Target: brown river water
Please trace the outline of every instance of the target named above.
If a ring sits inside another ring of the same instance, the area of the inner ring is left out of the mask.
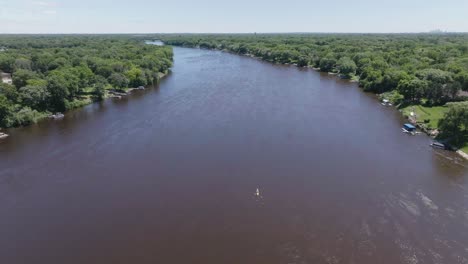
[[[121,100],[108,100],[70,113],[62,120],[47,120],[36,125],[7,131],[11,136],[0,143],[0,264],[29,264],[184,263],[217,264],[221,263],[284,264],[320,263],[333,264],[347,263],[364,264],[387,263],[468,263],[468,163],[453,153],[430,149],[427,135],[409,136],[400,132],[404,121],[396,109],[380,105],[373,95],[364,93],[354,84],[307,69],[276,65],[217,51],[175,48],[175,63],[172,73],[156,87],[139,92]]]

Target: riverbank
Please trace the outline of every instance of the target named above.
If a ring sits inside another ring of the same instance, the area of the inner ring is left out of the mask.
[[[139,36],[92,35],[48,35],[40,36],[36,35],[16,36],[0,36],[0,46],[8,47],[8,52],[2,54],[4,63],[0,64],[0,73],[5,73],[0,84],[0,127],[11,127],[26,126],[37,121],[39,116],[48,112],[62,112],[89,104],[94,101],[103,99],[107,90],[112,88],[124,90],[123,87],[137,87],[141,85],[150,85],[158,78],[156,73],[168,71],[172,66],[173,58],[172,47],[146,44]],[[26,66],[19,67],[15,66],[15,62],[19,57]]]
[[[439,134],[439,121],[443,119],[449,109],[448,105],[427,107],[422,105],[410,105],[399,109],[403,116],[422,131],[435,140]],[[450,147],[463,157],[468,159],[468,142],[458,148]]]
[[[334,263],[351,257],[358,264],[399,263],[408,258],[418,258],[419,263],[432,263],[431,257],[436,254],[447,263],[456,263],[466,252],[466,218],[467,162],[451,152],[443,153],[428,151],[428,138],[403,136],[398,126],[402,121],[391,108],[376,108],[376,100],[353,85],[308,71],[273,65],[242,57],[202,50],[174,48],[175,60],[173,72],[161,81],[160,88],[137,92],[123,100],[108,100],[68,114],[63,122],[45,122],[28,128],[14,129],[12,139],[0,143],[0,163],[2,226],[0,257],[7,263],[29,263],[36,258],[48,263],[65,263],[95,258],[95,263],[113,263],[117,259],[124,263],[191,263],[195,259],[207,264],[228,263],[268,263],[305,262]],[[248,245],[239,247],[240,234],[252,234]],[[54,237],[39,245],[37,238],[50,237]],[[258,187],[263,198],[258,200],[254,194]],[[207,247],[220,254],[205,254]],[[328,243],[311,243],[310,238]],[[81,221],[70,221],[78,216]],[[120,249],[110,253],[109,248]]]
[[[456,152],[461,156],[467,160],[468,160],[468,154],[465,152],[461,150],[457,150]]]
[[[434,108],[433,114],[432,118],[423,118],[425,123],[421,123],[411,119],[411,117],[408,112],[406,116],[404,111],[400,110],[403,116],[413,123],[422,131],[429,136],[434,139],[439,133],[437,126],[438,120],[440,120],[445,112]],[[295,66],[301,68],[309,68],[319,72],[323,72],[319,67],[315,67],[310,65],[305,66],[301,66],[296,63],[289,63],[273,62],[254,55],[249,53],[237,53],[228,49],[210,48],[203,47],[197,46],[187,46],[179,45],[182,47],[202,49],[209,50],[217,50],[228,53],[236,55],[244,56],[271,63],[275,64],[284,65],[290,65]],[[354,76],[350,78],[346,78],[342,75],[337,72],[327,72],[329,76],[334,76],[343,80],[348,80],[349,82],[356,83],[361,87],[362,85],[358,76]],[[467,145],[455,151],[460,155],[468,160],[468,145]],[[431,126],[427,127],[426,123],[429,123]],[[179,46],[178,44],[173,46]]]
[[[103,99],[111,99],[113,98],[120,99],[123,97],[130,95],[134,91],[143,90],[149,87],[159,84],[159,82],[169,74],[169,71],[165,72],[158,72],[156,82],[153,84],[145,86],[147,87],[142,86],[134,88],[127,88],[123,90],[110,89],[106,89]],[[86,106],[92,103],[95,103],[100,101],[98,100],[91,100],[93,99],[89,97],[87,101],[82,101],[82,104],[77,107],[74,107],[66,111],[71,110]]]
[[[92,95],[84,95],[72,101],[67,103],[67,109],[64,113],[66,114],[69,111],[81,108],[88,105],[104,100],[111,99],[120,99],[123,97],[130,95],[133,91],[138,90],[143,90],[149,87],[156,85],[164,78],[170,73],[168,71],[164,73],[159,71],[158,76],[155,83],[147,86],[143,88],[138,87],[136,88],[127,88],[122,91],[118,91],[114,89],[106,89],[104,94],[102,100],[98,100]],[[50,112],[42,112],[34,111],[33,113],[34,115],[30,122],[22,126],[27,126],[41,121],[49,118],[54,113]]]

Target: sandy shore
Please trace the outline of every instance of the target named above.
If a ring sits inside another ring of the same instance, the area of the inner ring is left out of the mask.
[[[459,150],[455,152],[459,153],[458,154],[467,160],[468,160],[468,154],[460,150]]]

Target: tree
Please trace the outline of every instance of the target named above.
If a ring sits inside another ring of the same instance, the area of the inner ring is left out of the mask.
[[[467,91],[468,91],[468,70],[465,72],[462,71],[455,75],[454,79],[458,81],[460,83],[461,87],[462,90]]]
[[[15,125],[20,126],[29,125],[33,123],[36,123],[41,116],[39,112],[30,108],[31,107],[24,107],[20,109],[18,110],[20,111],[15,112],[13,116]]]
[[[29,85],[24,87],[20,88],[19,93],[20,91],[20,97],[23,105],[28,106],[29,106],[34,109],[39,110],[46,110],[47,108],[47,104],[50,98],[50,93],[46,86],[31,86]]]
[[[13,56],[0,53],[0,71],[11,73],[13,71],[13,67],[15,60]]]
[[[410,101],[411,102],[419,102],[419,100],[423,97],[424,93],[428,86],[428,83],[415,77],[411,78],[413,79],[403,79],[398,83],[398,87],[397,88],[400,94],[402,94],[405,98],[405,99]]]
[[[145,76],[143,71],[139,68],[137,67],[133,67],[128,71],[126,73],[126,77],[127,77],[129,81],[129,85],[133,87],[144,86],[147,84],[146,76]]]
[[[336,63],[336,59],[330,55],[328,55],[328,56],[321,59],[319,65],[321,71],[328,72],[332,71]]]
[[[397,88],[401,80],[411,80],[411,78],[408,73],[404,72],[406,71],[399,70],[392,68],[390,68],[383,72],[382,91],[385,91],[384,92],[393,90]]]
[[[89,86],[94,81],[95,75],[87,65],[81,65],[79,66],[74,67],[70,70],[73,71],[70,73],[74,76],[77,76],[79,89],[82,89]]]
[[[18,93],[17,89],[13,86],[8,84],[0,83],[0,94],[2,94],[10,101],[14,103],[15,102],[17,102],[18,98]]]
[[[15,71],[13,75],[13,83],[18,89],[26,85],[28,80],[31,79],[37,78],[37,74],[34,72],[29,70],[21,69],[16,71]]]
[[[354,61],[352,60],[348,57],[343,57],[339,59],[337,63],[337,67],[340,73],[341,74],[347,78],[350,78],[355,75],[357,67]]]
[[[48,79],[48,84],[47,89],[50,94],[50,106],[53,111],[64,111],[65,109],[65,100],[69,97],[70,93],[67,87],[67,83],[64,77],[64,76],[57,74],[49,76]]]
[[[110,76],[109,76],[108,80],[111,85],[118,89],[120,89],[128,87],[129,83],[129,81],[125,75],[118,73],[114,73]]]
[[[444,89],[445,95],[452,99],[456,99],[458,95],[462,88],[461,84],[458,82],[448,83],[444,88],[446,89]]]
[[[108,85],[107,81],[104,77],[100,76],[97,76],[95,81],[94,94],[96,100],[101,101],[105,98],[106,85]]]
[[[59,68],[64,67],[68,65],[69,65],[69,63],[66,58],[60,57],[52,61],[48,64],[48,70],[51,71],[55,70]]]
[[[308,66],[309,61],[307,57],[305,56],[300,56],[298,59],[297,63],[299,67],[303,67]]]
[[[416,75],[419,79],[427,81],[427,85],[425,95],[432,103],[443,103],[447,101],[447,97],[451,94],[450,88],[451,87],[447,86],[453,82],[452,75],[451,73],[438,69],[434,69],[433,68],[422,70],[417,72]]]
[[[26,70],[32,70],[31,64],[32,65],[30,60],[25,58],[18,58],[20,59],[16,59],[14,65],[15,70],[23,69]]]
[[[464,143],[468,141],[468,101],[463,103],[454,103],[450,104],[448,112],[444,116],[444,118],[439,121],[439,127],[441,131],[441,137],[447,139],[456,146],[459,146]]]
[[[63,111],[69,108],[85,104],[89,101],[87,96],[90,95],[99,100],[105,96],[105,90],[109,85],[107,80],[111,81],[119,90],[129,87],[131,77],[132,87],[154,82],[160,72],[166,72],[172,65],[173,53],[171,47],[146,45],[140,37],[130,36],[6,36],[0,36],[0,72],[12,73],[14,85],[8,85],[0,82],[0,94],[2,98],[2,110],[4,115],[0,121],[4,127],[30,123],[46,115],[48,111]],[[249,45],[245,45],[246,50],[250,49]],[[120,75],[111,75],[115,73]]]
[[[38,79],[31,79],[27,80],[27,85],[32,86],[47,86],[47,82],[46,80],[37,78]]]
[[[75,96],[80,93],[83,86],[81,86],[79,72],[74,68],[66,67],[68,68],[60,68],[50,72],[49,74],[49,78],[53,76],[57,76],[59,79],[63,81],[62,83],[65,87],[67,91],[67,99],[70,99]]]
[[[48,52],[43,52],[45,53],[34,54],[32,58],[33,65],[33,69],[42,73],[46,73],[49,69],[49,66],[53,59],[54,59],[53,55]]]
[[[382,71],[378,70],[373,69],[375,68],[370,67],[366,67],[362,74],[361,75],[361,83],[365,91],[379,92],[383,91],[382,87],[383,88],[382,84],[383,80]]]
[[[8,100],[4,95],[0,94],[0,127],[7,127],[9,126],[11,122],[10,122],[9,118],[11,114],[11,104]]]

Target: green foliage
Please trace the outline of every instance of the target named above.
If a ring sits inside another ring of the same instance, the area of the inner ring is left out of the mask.
[[[70,101],[68,100],[64,100],[64,109],[66,110],[70,110],[82,107],[92,102],[89,98],[84,98],[86,99],[75,99]]]
[[[94,88],[93,90],[93,94],[96,100],[99,101],[103,100],[105,96],[106,92],[106,86],[108,86],[108,82],[107,81],[104,77],[100,76],[97,76],[95,80]]]
[[[460,90],[468,91],[468,34],[447,34],[443,35],[419,34],[273,34],[201,35],[187,34],[185,35],[161,35],[157,37],[163,40],[166,44],[189,47],[199,47],[213,49],[224,49],[236,53],[249,54],[274,63],[295,63],[299,66],[312,65],[325,72],[338,72],[346,78],[358,79],[361,86],[367,91],[381,93],[397,90],[403,95],[408,102],[416,102],[425,98],[431,105],[442,105],[450,101],[460,100],[459,95]]]
[[[56,73],[58,74],[50,75],[48,78],[48,84],[47,89],[50,94],[50,104],[52,109],[59,111],[63,111],[66,109],[65,104],[66,101],[70,94],[70,93],[67,86],[68,86],[67,81],[63,75]]]
[[[396,89],[401,81],[403,81],[411,79],[410,75],[404,71],[392,68],[390,68],[385,71],[384,70],[383,76],[381,91],[391,91]]]
[[[13,118],[13,126],[20,126],[29,125],[35,123],[39,120],[47,116],[47,114],[45,113],[38,112],[37,110],[33,110],[29,107],[25,107],[23,108],[22,108],[18,111],[14,113]]]
[[[22,87],[19,91],[21,99],[22,104],[27,105],[28,105],[33,109],[43,111],[47,109],[47,103],[49,102],[50,94],[49,89],[48,91],[47,86],[37,86],[27,85],[29,86]]]
[[[28,80],[32,79],[37,78],[37,74],[34,72],[30,70],[23,69],[19,69],[15,71],[13,75],[13,82],[14,86],[18,89],[26,85]]]
[[[0,84],[0,95],[4,95],[10,102],[11,103],[16,102],[18,99],[18,92],[16,88],[12,85],[1,83]]]
[[[308,66],[309,62],[308,58],[305,56],[300,56],[298,59],[297,63],[299,67],[303,67]]]
[[[414,105],[410,105],[401,109],[401,110],[405,116],[409,116],[412,111],[415,115],[417,123],[427,123],[426,126],[427,128],[434,129],[438,127],[439,122],[444,116],[448,110],[448,106],[432,106]],[[429,122],[424,121],[428,120]]]
[[[62,111],[81,106],[90,102],[90,98],[97,100],[102,100],[109,85],[121,90],[142,85],[153,84],[157,79],[159,73],[165,73],[172,65],[173,54],[171,47],[166,46],[146,45],[143,38],[133,36],[117,35],[97,36],[79,36],[49,35],[45,36],[23,35],[2,35],[0,39],[0,47],[7,47],[0,54],[0,72],[12,73],[13,85],[0,84],[0,126],[5,127],[28,124],[35,121],[46,113]]]
[[[29,59],[23,58],[19,58],[15,60],[14,67],[17,70],[23,69],[24,70],[31,70],[31,61]]]
[[[157,39],[162,39],[166,44],[178,46],[226,50],[234,53],[249,54],[272,63],[295,63],[299,66],[312,65],[325,72],[338,72],[344,77],[359,81],[360,86],[366,91],[382,94],[382,98],[388,99],[394,104],[409,107],[403,108],[403,112],[416,112],[419,120],[426,120],[428,127],[436,128],[439,121],[444,137],[451,138],[454,143],[462,145],[462,142],[468,142],[466,136],[468,117],[466,113],[466,106],[451,106],[449,112],[445,106],[446,102],[465,100],[459,90],[468,91],[468,34],[310,34],[244,34],[228,35],[224,34],[210,35],[205,34],[161,35]]]
[[[126,72],[126,77],[127,77],[129,81],[129,85],[133,87],[143,86],[147,85],[147,81],[145,73],[139,68],[137,67],[132,67],[131,69]]]
[[[468,141],[468,101],[463,103],[455,103],[449,104],[449,109],[444,116],[444,118],[439,121],[439,127],[442,133],[441,137],[449,140],[453,145],[457,146],[461,146]]]
[[[0,126],[6,127],[10,125],[11,123],[11,121],[9,119],[11,115],[12,110],[12,106],[8,99],[4,96],[5,95],[0,94]]]
[[[398,105],[402,103],[404,100],[404,96],[401,94],[396,90],[392,90],[392,91],[381,94],[380,97],[382,99],[386,99],[394,105]]]
[[[99,83],[95,85],[94,91],[94,95],[97,101],[102,101],[104,99],[105,95],[105,90],[106,92],[105,85],[101,83]]]
[[[415,77],[411,78],[413,79],[403,79],[398,83],[398,87],[397,87],[400,94],[402,94],[405,98],[411,102],[419,102],[428,86],[428,84],[425,80],[421,80]]]
[[[349,78],[350,78],[355,75],[357,67],[355,62],[348,57],[343,57],[338,60],[337,65],[338,70],[344,77]]]
[[[7,53],[6,52],[2,52],[1,54],[0,52],[0,71],[11,73],[13,71],[13,67],[15,60],[15,58]]]
[[[320,66],[321,71],[329,72],[333,70],[336,64],[336,59],[331,55],[327,55],[327,56],[321,59],[319,63],[319,68]]]

